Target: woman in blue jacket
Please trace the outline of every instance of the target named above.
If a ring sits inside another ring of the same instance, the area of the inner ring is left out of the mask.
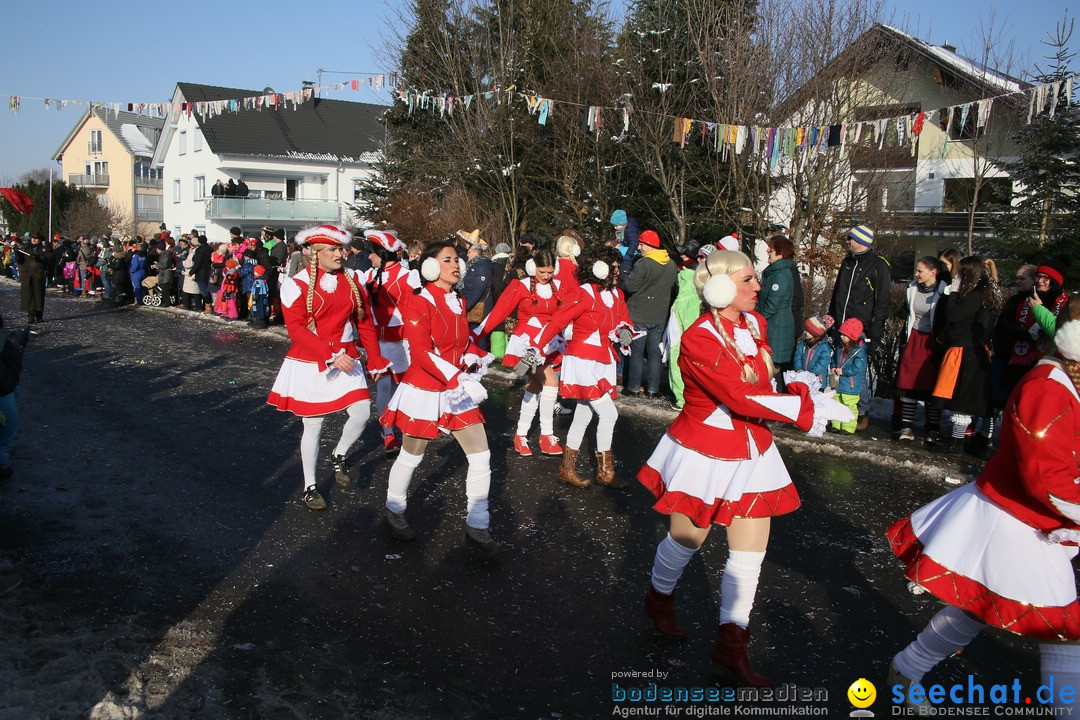
[[[129,272],[134,291],[135,303],[141,304],[146,291],[142,284],[147,275],[147,245],[141,242],[137,247],[131,258],[129,268]]]

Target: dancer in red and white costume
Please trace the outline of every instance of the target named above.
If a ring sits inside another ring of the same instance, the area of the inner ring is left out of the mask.
[[[490,457],[483,416],[478,405],[488,395],[479,381],[494,356],[475,345],[470,338],[464,299],[452,290],[465,271],[453,241],[443,241],[428,246],[418,260],[422,285],[412,293],[403,296],[399,304],[405,322],[404,338],[408,346],[409,365],[381,420],[385,427],[397,426],[403,433],[402,447],[389,473],[385,518],[394,538],[412,541],[417,535],[406,519],[407,495],[413,474],[423,458],[428,442],[442,433],[451,433],[464,451],[468,464],[466,479],[466,540],[488,554],[495,554],[501,549],[489,532],[488,494],[490,486]]]
[[[687,637],[674,616],[674,589],[685,567],[704,542],[714,524],[726,527],[730,551],[722,578],[718,634],[712,656],[717,672],[730,671],[739,683],[761,688],[771,682],[751,666],[747,651],[749,618],[769,537],[772,516],[793,512],[801,502],[765,421],[791,422],[802,430],[823,432],[826,421],[835,416],[851,418],[850,410],[796,380],[787,385],[791,394],[776,394],[770,381],[774,372],[763,318],[754,311],[760,286],[749,258],[741,252],[717,249],[698,265],[693,282],[709,308],[682,335],[678,362],[685,384],[685,405],[637,477],[657,497],[653,508],[670,516],[670,531],[657,547],[650,586],[645,597],[645,607],[660,633],[680,639]]]
[[[376,386],[377,415],[382,416],[408,365],[408,355],[404,340],[403,320],[400,308],[402,297],[410,293],[419,285],[418,274],[412,272],[400,262],[407,248],[392,231],[367,230],[364,234],[371,244],[370,260],[373,266],[367,275],[367,288],[371,298],[381,354],[391,361],[391,371],[378,379]],[[400,448],[400,441],[392,427],[382,427],[385,453],[389,456],[396,455]]]
[[[576,473],[576,462],[585,433],[594,415],[598,417],[596,444],[596,482],[614,488],[626,488],[628,483],[615,475],[611,446],[618,411],[614,403],[616,395],[616,357],[613,343],[618,343],[625,355],[635,335],[623,294],[617,287],[621,256],[616,248],[597,246],[582,255],[582,263],[578,268],[579,288],[564,291],[563,302],[536,343],[545,348],[569,325],[573,325],[572,335],[564,350],[559,392],[564,398],[579,400],[567,437],[559,473],[562,480],[579,487],[589,486],[592,482]]]
[[[531,456],[533,452],[528,445],[527,436],[538,411],[540,416],[539,450],[542,454],[559,455],[564,451],[554,433],[554,413],[558,395],[558,379],[557,370],[561,363],[561,351],[566,343],[558,336],[546,347],[541,348],[537,342],[546,325],[561,304],[561,282],[553,277],[555,272],[555,259],[550,251],[540,250],[526,264],[526,277],[514,280],[504,289],[492,311],[474,331],[477,336],[483,336],[498,328],[516,309],[517,322],[509,339],[502,364],[519,370],[519,375],[529,373],[522,401],[517,429],[513,441],[515,450],[522,456]]]
[[[578,275],[578,258],[583,249],[583,241],[576,233],[568,234],[573,231],[565,231],[563,235],[557,238],[555,244],[556,251],[555,278],[559,280],[564,291],[568,292],[576,288],[581,284]]]
[[[1022,378],[1005,404],[1000,447],[974,483],[958,488],[893,524],[887,532],[893,551],[905,562],[907,578],[947,603],[912,643],[894,657],[887,684],[908,689],[941,661],[964,648],[987,624],[1039,640],[1043,684],[1055,688],[1053,707],[1074,707],[1056,692],[1065,685],[1080,691],[1080,612],[1073,564],[1080,538],[1080,317],[1080,298],[1072,298],[1064,310],[1055,337],[1058,354],[1044,357]]]
[[[268,403],[303,418],[301,453],[304,482],[303,502],[312,510],[323,510],[327,506],[316,486],[316,465],[322,426],[327,414],[347,409],[348,417],[331,458],[338,484],[350,484],[345,455],[360,436],[370,416],[370,396],[363,368],[359,361],[358,340],[367,356],[367,370],[375,378],[389,369],[391,363],[381,355],[371,312],[370,301],[356,272],[343,269],[342,263],[351,235],[338,225],[324,225],[300,231],[295,239],[298,244],[307,247],[310,253],[309,269],[283,281],[280,288],[282,310],[291,344],[268,398]]]

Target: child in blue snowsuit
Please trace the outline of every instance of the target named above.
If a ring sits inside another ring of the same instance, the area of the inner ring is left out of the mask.
[[[831,421],[832,427],[842,433],[854,434],[857,425],[858,409],[858,401],[865,381],[868,359],[864,343],[862,339],[863,329],[862,322],[855,318],[848,318],[839,328],[840,343],[835,352],[832,374],[836,377],[837,399],[853,411],[853,419],[848,422]]]
[[[793,361],[793,368],[797,371],[807,371],[817,376],[821,384],[821,389],[827,389],[829,376],[833,358],[833,347],[828,337],[825,325],[818,317],[814,316],[807,319],[804,325],[804,334],[796,346]]]
[[[251,315],[251,322],[253,326],[261,328],[268,327],[269,306],[267,282],[264,278],[265,268],[258,264],[253,271],[254,280],[251,287],[250,301]]]

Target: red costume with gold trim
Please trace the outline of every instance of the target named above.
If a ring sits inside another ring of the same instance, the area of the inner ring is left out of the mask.
[[[408,344],[409,364],[394,395],[379,421],[386,427],[398,426],[404,434],[424,438],[436,438],[440,432],[454,431],[485,421],[478,406],[452,408],[445,395],[447,391],[457,387],[459,378],[469,365],[491,356],[471,341],[464,301],[455,291],[445,291],[433,283],[427,283],[418,293],[410,292],[402,295],[399,305],[404,321],[404,339]]]
[[[1080,536],[1080,403],[1075,387],[1057,359],[1047,357],[1026,373],[1008,400],[1001,430],[1001,446],[976,481],[940,498],[892,525],[887,532],[893,551],[906,563],[906,576],[946,602],[976,615],[984,622],[1020,634],[1046,639],[1080,639],[1080,614],[1072,562]]]
[[[811,428],[815,410],[805,385],[795,382],[790,388],[799,394],[782,394],[774,392],[761,350],[767,350],[765,319],[756,313],[744,313],[736,324],[720,316],[724,328],[742,352],[742,359],[716,329],[712,313],[704,313],[682,334],[678,364],[685,382],[685,405],[637,477],[656,497],[655,509],[666,514],[676,512],[687,515],[699,528],[715,523],[728,526],[734,517],[765,517],[790,513],[799,507],[801,501],[776,449],[766,421],[772,420],[792,423],[804,431]],[[756,381],[747,381],[747,368],[756,375]]]
[[[548,350],[543,355],[546,363],[555,364],[559,359],[560,351],[552,347],[546,348],[537,344],[545,327],[563,303],[560,280],[554,279],[547,283],[538,283],[535,278],[514,279],[503,291],[491,312],[474,331],[478,337],[488,334],[497,328],[516,310],[517,320],[508,343],[502,364],[513,368],[524,356],[529,347]],[[563,345],[557,337],[552,344],[558,346]]]
[[[267,401],[271,405],[304,417],[328,414],[370,398],[363,369],[358,362],[352,373],[342,372],[333,366],[334,359],[343,353],[354,359],[359,359],[358,340],[367,356],[368,371],[376,373],[386,370],[390,363],[380,352],[369,299],[358,274],[350,270],[329,273],[317,268],[311,315],[307,313],[308,273],[302,272],[282,282],[280,291],[282,310],[291,344]],[[345,275],[351,272],[360,292],[359,306]]]

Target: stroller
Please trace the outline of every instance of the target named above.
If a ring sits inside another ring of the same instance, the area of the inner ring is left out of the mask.
[[[145,288],[146,292],[142,299],[142,303],[147,306],[157,307],[160,306],[162,301],[160,288],[158,286],[158,276],[148,276],[141,281],[141,285]]]

